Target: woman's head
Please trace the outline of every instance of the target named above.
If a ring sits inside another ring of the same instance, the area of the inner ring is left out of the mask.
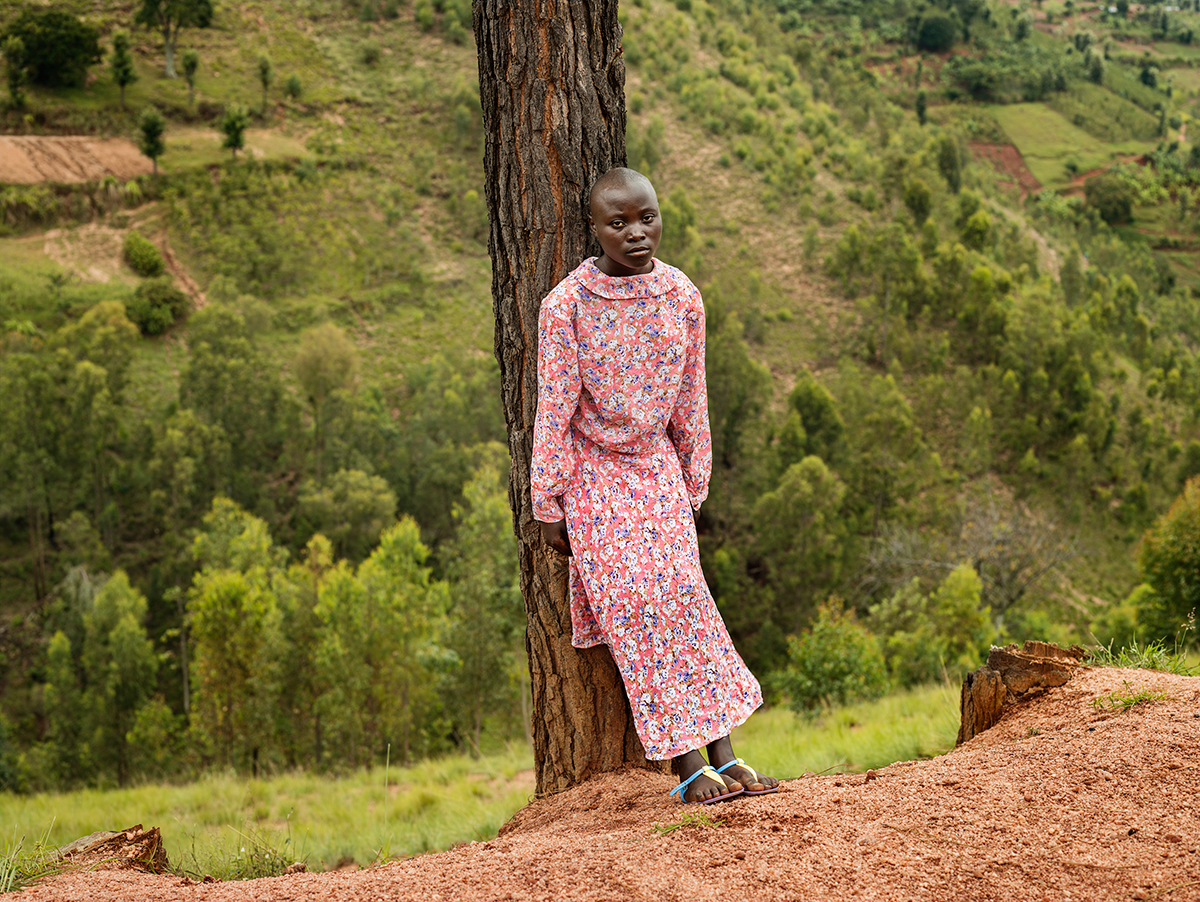
[[[608,275],[621,276],[650,273],[653,268],[653,256],[661,240],[662,224],[656,193],[649,179],[632,169],[616,168],[605,173],[595,184],[590,193],[589,225],[603,252],[596,265]]]

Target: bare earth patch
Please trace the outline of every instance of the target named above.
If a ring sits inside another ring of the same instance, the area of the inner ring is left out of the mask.
[[[1120,669],[1083,669],[1066,685],[1012,706],[997,725],[939,759],[894,764],[875,773],[789,780],[780,793],[703,808],[676,804],[666,796],[671,779],[627,773],[602,776],[566,793],[534,802],[517,814],[496,839],[363,871],[294,875],[257,881],[197,884],[174,876],[158,877],[130,870],[75,872],[59,876],[24,892],[28,900],[306,900],[682,900],[956,900],[1200,900],[1200,678]],[[1122,710],[1110,700],[1142,691],[1164,697]],[[700,811],[718,823],[660,831]]]
[[[125,181],[152,172],[152,162],[142,155],[133,143],[125,139],[115,138],[102,140],[88,137],[62,137],[0,136],[0,184],[75,183],[98,180],[110,175]]]
[[[1028,168],[1019,150],[1013,144],[993,144],[976,142],[968,145],[972,155],[978,159],[986,159],[1007,179],[1019,187],[1023,199],[1026,195],[1041,191],[1043,186]]]

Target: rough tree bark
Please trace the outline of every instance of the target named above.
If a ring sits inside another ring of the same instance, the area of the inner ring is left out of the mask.
[[[495,321],[495,352],[499,364],[512,467],[508,489],[519,547],[533,707],[531,725],[539,796],[561,791],[597,773],[635,765],[665,770],[662,764],[647,762],[634,728],[622,682],[606,646],[580,651],[572,648],[565,559],[543,545],[531,507],[529,475],[537,394],[537,318],[541,299],[589,253],[585,192],[606,169],[625,164],[624,74],[616,0],[474,0],[474,26],[478,52]]]
[[[1020,701],[1024,697],[1064,685],[1089,656],[1087,650],[1077,645],[1065,649],[1053,644],[1028,639],[1020,649],[1015,645],[992,648],[985,666],[965,676],[960,697],[961,720],[956,746],[968,741],[998,723],[1007,705]]]

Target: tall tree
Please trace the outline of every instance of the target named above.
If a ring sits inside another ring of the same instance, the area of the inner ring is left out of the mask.
[[[120,101],[122,110],[126,108],[125,99],[127,86],[137,81],[138,77],[130,50],[130,37],[125,31],[117,31],[112,38],[113,51],[109,61],[114,81],[120,89]]]
[[[165,142],[162,137],[167,123],[161,113],[155,108],[151,106],[144,109],[139,119],[139,148],[143,154],[152,160],[154,176],[157,180],[157,160],[165,151]]]
[[[212,0],[142,0],[142,4],[135,17],[136,24],[156,29],[162,34],[164,42],[165,64],[165,75],[170,78],[177,77],[174,62],[179,32],[184,27],[208,27],[212,22],[214,11]]]
[[[6,68],[6,81],[9,93],[9,102],[12,109],[23,110],[25,102],[25,95],[23,89],[27,79],[27,53],[23,39],[14,35],[9,35],[0,42],[0,55],[4,60]]]
[[[262,113],[265,118],[267,112],[268,94],[268,90],[274,80],[274,70],[271,60],[264,55],[259,57],[257,67],[258,76],[262,89]]]
[[[188,86],[189,94],[189,107],[194,106],[195,86],[195,81],[200,62],[200,58],[198,52],[193,49],[187,49],[182,56],[182,63],[185,79]]]
[[[565,558],[544,546],[532,512],[529,477],[537,393],[535,324],[541,299],[586,256],[589,246],[586,202],[590,185],[607,169],[625,164],[624,71],[617,0],[587,3],[558,0],[475,0],[474,13],[485,146],[486,195],[490,216],[495,342],[511,454],[510,497],[518,540],[533,702],[532,729],[539,795],[561,791],[597,773],[634,765],[648,766],[635,730],[620,677],[606,646],[577,651],[571,646]]]

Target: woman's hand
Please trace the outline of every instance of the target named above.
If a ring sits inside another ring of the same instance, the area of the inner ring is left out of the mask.
[[[551,523],[541,522],[540,526],[544,542],[552,548],[569,558],[572,554],[566,527],[565,519]]]

